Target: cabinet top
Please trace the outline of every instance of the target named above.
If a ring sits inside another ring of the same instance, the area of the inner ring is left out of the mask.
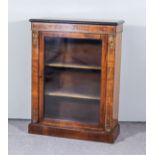
[[[29,19],[30,22],[34,22],[49,23],[59,23],[74,24],[84,24],[99,25],[109,25],[114,26],[119,25],[124,23],[124,20],[70,20],[66,19],[68,20],[62,19],[56,19],[58,20],[52,19]]]

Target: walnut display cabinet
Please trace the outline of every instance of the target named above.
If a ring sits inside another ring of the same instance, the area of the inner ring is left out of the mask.
[[[31,122],[29,125],[29,133],[56,136],[97,141],[113,143],[117,137],[119,133],[118,113],[119,95],[121,48],[121,39],[124,21],[80,21],[58,20],[36,19],[30,19],[32,30],[32,117]]]

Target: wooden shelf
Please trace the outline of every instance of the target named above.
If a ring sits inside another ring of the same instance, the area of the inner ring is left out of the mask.
[[[83,95],[79,94],[71,93],[59,92],[61,91],[57,92],[58,91],[54,92],[45,92],[45,95],[53,96],[58,97],[65,97],[74,98],[85,99],[96,100],[100,100],[100,97],[92,96]]]
[[[97,66],[91,66],[83,65],[71,64],[57,63],[50,63],[46,64],[46,66],[51,67],[56,67],[60,68],[58,67],[63,68],[70,68],[83,69],[97,70],[101,70],[101,67]]]

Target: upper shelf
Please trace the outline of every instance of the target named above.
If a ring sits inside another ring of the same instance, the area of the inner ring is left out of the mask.
[[[47,23],[59,23],[74,24],[84,24],[99,25],[109,25],[114,26],[119,25],[124,23],[124,20],[90,20],[86,19],[88,20],[84,19],[73,20],[65,19],[67,20],[63,19],[56,20],[54,19],[49,19],[43,18],[45,19],[31,19],[28,21],[32,22],[36,22]]]
[[[69,68],[82,69],[95,70],[101,70],[101,67],[97,66],[91,66],[81,65],[71,64],[57,63],[49,63],[45,64],[45,66],[50,67],[56,67],[60,68],[58,67],[65,68]]]
[[[54,91],[56,92],[52,91],[54,92],[45,92],[45,95],[57,97],[61,97],[72,98],[78,99],[76,98],[80,99],[84,99],[95,100],[100,100],[100,97],[98,96],[92,96],[80,94],[73,93],[69,92],[71,93],[67,93],[59,91]]]

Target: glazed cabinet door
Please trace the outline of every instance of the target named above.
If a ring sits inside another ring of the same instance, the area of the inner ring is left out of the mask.
[[[39,122],[45,124],[53,125],[63,127],[68,127],[103,128],[104,126],[104,99],[103,101],[105,91],[103,90],[105,83],[104,81],[105,75],[103,72],[105,72],[105,55],[106,45],[104,42],[105,38],[98,34],[69,33],[57,32],[39,32],[39,40],[40,44],[39,49]]]

